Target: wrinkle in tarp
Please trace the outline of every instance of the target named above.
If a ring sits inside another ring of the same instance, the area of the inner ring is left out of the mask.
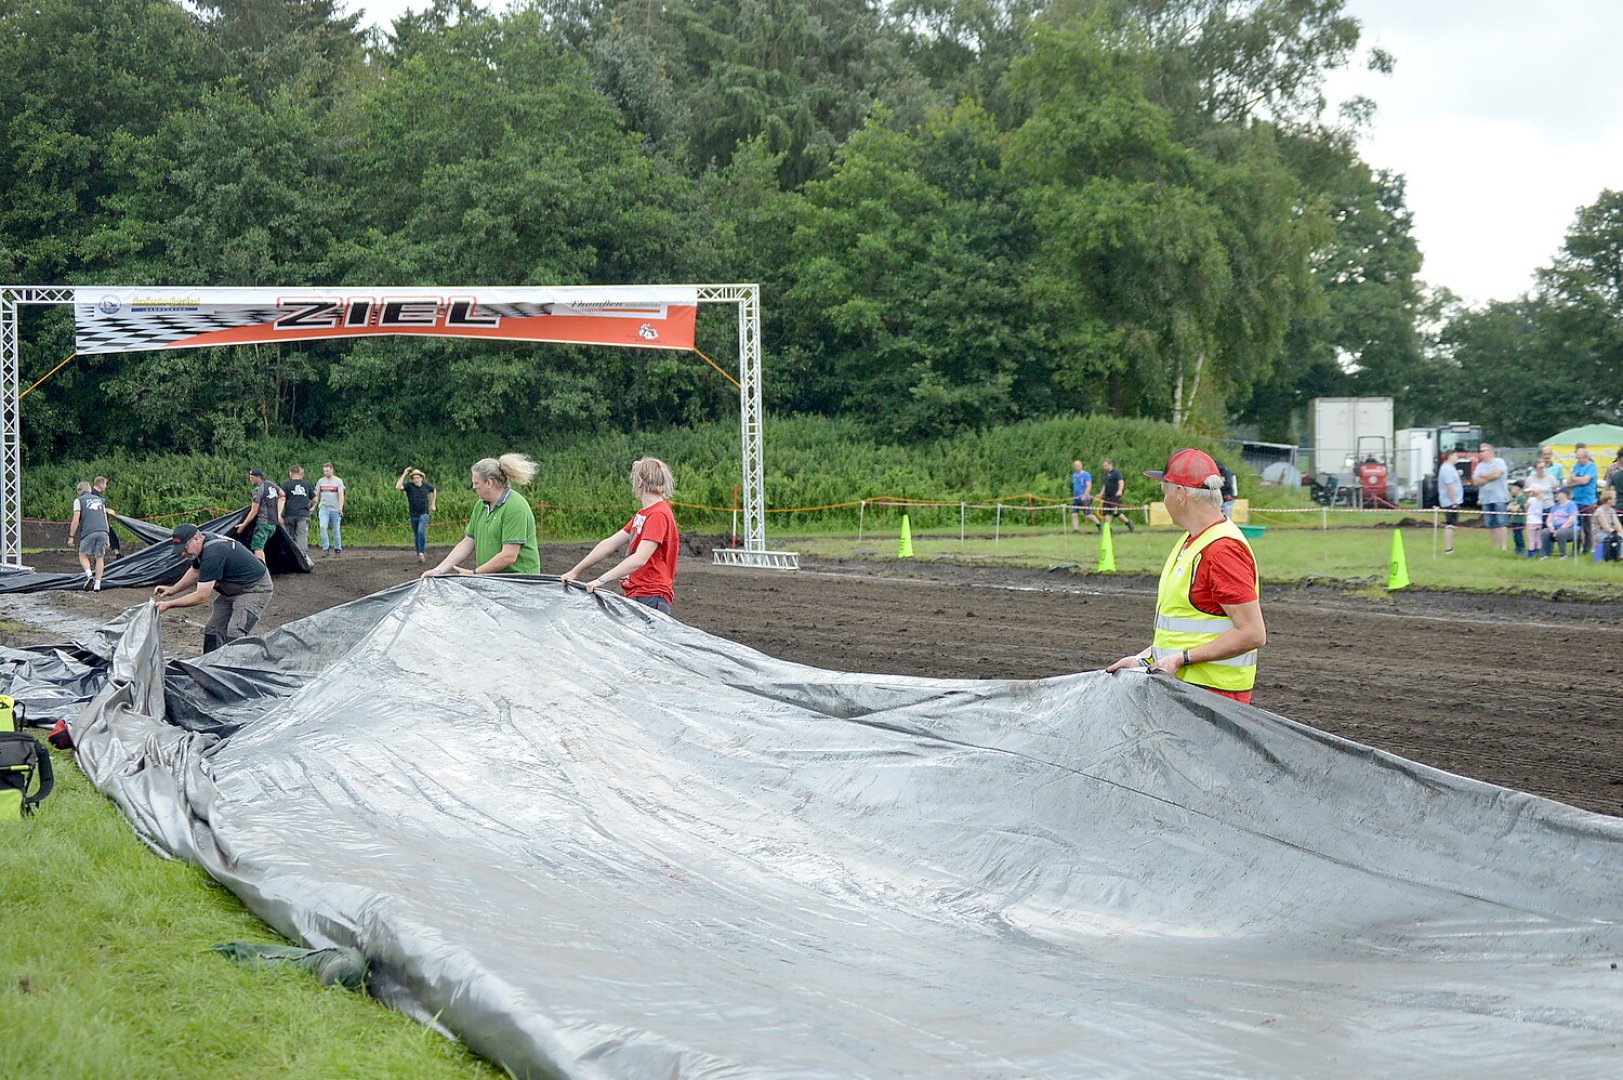
[[[186,667],[164,664],[152,605],[133,610],[118,629],[102,687],[73,724],[80,764],[154,848],[202,865],[280,932],[308,949],[358,948],[387,1002],[440,1025],[520,1077],[842,1077],[1603,1075],[1616,1064],[1623,1022],[1622,831],[1619,821],[1421,766],[1160,677],[1093,672],[1035,681],[949,680],[832,672],[776,660],[616,597],[591,596],[553,580],[483,577],[416,581],[222,648]],[[210,687],[189,697],[184,725],[165,714],[190,670]]]

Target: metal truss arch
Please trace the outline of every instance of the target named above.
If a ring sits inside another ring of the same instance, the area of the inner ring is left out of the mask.
[[[693,284],[700,304],[734,304],[738,312],[742,479],[744,522],[743,547],[715,551],[715,561],[720,564],[785,569],[799,568],[796,553],[768,551],[765,538],[764,441],[761,389],[760,292],[758,284]],[[0,570],[22,569],[20,387],[21,347],[18,313],[20,306],[73,304],[76,287],[0,285]]]

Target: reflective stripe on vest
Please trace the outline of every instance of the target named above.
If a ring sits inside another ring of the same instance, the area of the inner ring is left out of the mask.
[[[1212,641],[1233,627],[1233,621],[1224,615],[1213,615],[1196,608],[1190,600],[1190,592],[1201,555],[1208,546],[1220,539],[1233,539],[1251,550],[1242,533],[1231,521],[1223,520],[1208,528],[1186,548],[1183,543],[1175,545],[1166,562],[1160,580],[1152,655],[1155,659],[1193,649]],[[1180,668],[1177,677],[1197,685],[1233,692],[1250,690],[1254,687],[1257,651],[1252,651],[1219,661],[1202,661]]]

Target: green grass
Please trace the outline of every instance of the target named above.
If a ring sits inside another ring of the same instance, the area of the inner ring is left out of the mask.
[[[1623,563],[1595,564],[1588,557],[1538,561],[1492,552],[1487,534],[1478,528],[1457,530],[1455,555],[1441,554],[1441,535],[1428,527],[1406,527],[1400,531],[1411,588],[1508,594],[1517,593],[1612,599],[1623,598]],[[1325,530],[1306,524],[1274,525],[1252,543],[1265,584],[1330,582],[1354,589],[1384,590],[1389,579],[1393,528],[1344,526]],[[1081,534],[1005,523],[994,538],[992,529],[972,525],[962,541],[957,530],[912,530],[914,558],[1042,568],[1071,563],[1079,573],[1096,573],[1101,541],[1090,525]],[[773,537],[771,547],[825,557],[896,558],[900,529],[892,519],[862,537],[808,534]],[[1133,534],[1113,528],[1112,542],[1117,574],[1158,576],[1177,532],[1169,527],[1147,529],[1140,523]]]
[[[0,901],[6,933],[0,936],[0,1011],[7,1029],[0,1041],[0,1076],[97,1077],[495,1077],[503,1074],[461,1047],[361,994],[325,987],[302,970],[241,967],[211,951],[214,944],[235,940],[281,943],[277,936],[201,870],[156,856],[139,841],[114,806],[92,788],[67,754],[53,751],[58,787],[32,818],[0,825]]]

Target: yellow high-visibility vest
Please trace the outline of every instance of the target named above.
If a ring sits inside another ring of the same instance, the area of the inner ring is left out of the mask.
[[[1212,615],[1194,606],[1189,597],[1200,558],[1204,550],[1219,539],[1233,539],[1251,550],[1240,529],[1227,519],[1210,526],[1192,543],[1175,545],[1167,560],[1160,578],[1152,653],[1155,660],[1205,645],[1233,627],[1233,622],[1225,615]],[[1248,691],[1254,687],[1258,652],[1254,649],[1241,655],[1217,661],[1195,662],[1179,669],[1178,678],[1196,685],[1232,692]]]

